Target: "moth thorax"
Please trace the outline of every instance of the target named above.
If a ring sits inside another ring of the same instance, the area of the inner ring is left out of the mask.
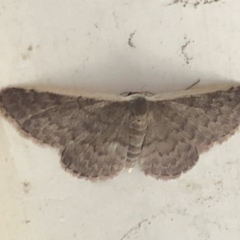
[[[147,101],[145,97],[141,95],[132,95],[132,98],[130,102],[131,106],[130,104],[132,114],[136,116],[141,116],[146,115],[148,109],[148,105]]]

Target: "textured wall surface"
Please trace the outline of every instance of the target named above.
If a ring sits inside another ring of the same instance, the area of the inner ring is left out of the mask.
[[[240,0],[149,0],[135,1],[121,0],[89,1],[77,0],[67,1],[27,0],[23,1],[1,0],[0,8],[0,88],[15,85],[39,85],[57,88],[73,88],[95,92],[118,93],[129,91],[140,91],[161,92],[182,90],[199,80],[198,86],[235,81],[240,82],[240,14]],[[240,132],[221,145],[216,146],[201,156],[197,165],[190,171],[178,179],[165,182],[144,176],[137,168],[130,173],[124,171],[112,180],[94,183],[77,179],[61,168],[57,151],[49,147],[42,147],[19,135],[15,128],[1,117],[0,125],[0,238],[4,240],[57,240],[88,239],[95,240],[158,239],[211,240],[240,239]]]

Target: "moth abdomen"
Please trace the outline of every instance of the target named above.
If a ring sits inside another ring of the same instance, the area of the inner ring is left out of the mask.
[[[132,120],[131,124],[129,126],[129,144],[127,154],[127,160],[126,167],[133,167],[133,166],[136,162],[138,159],[141,152],[143,141],[146,133],[147,125],[146,118],[137,116],[135,116]]]

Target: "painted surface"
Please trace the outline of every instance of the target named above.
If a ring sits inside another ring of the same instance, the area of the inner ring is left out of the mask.
[[[94,92],[117,93],[132,91],[162,92],[185,89],[200,79],[199,86],[236,81],[240,81],[240,29],[240,4],[239,0],[225,1],[196,0],[104,1],[49,1],[43,0],[23,1],[2,0],[0,6],[0,87],[12,85],[38,85],[54,87],[81,89]],[[240,151],[239,147],[240,133],[236,134],[226,142],[201,155],[199,162],[192,170],[178,179],[166,182],[144,176],[137,168],[130,173],[123,172],[112,180],[95,183],[77,179],[61,169],[57,150],[40,146],[27,139],[22,138],[10,124],[1,118],[0,123],[0,196],[0,239],[7,240],[24,239],[29,240],[102,239],[106,240],[147,239],[204,239],[208,240],[223,239],[239,240],[240,236]]]

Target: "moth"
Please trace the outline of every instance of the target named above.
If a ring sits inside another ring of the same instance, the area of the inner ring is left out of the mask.
[[[108,95],[66,95],[50,92],[42,92],[20,88],[5,88],[0,93],[0,108],[3,115],[17,126],[21,133],[33,138],[39,142],[59,149],[61,156],[61,162],[63,167],[78,177],[92,180],[109,178],[115,176],[124,168],[132,168],[137,163],[144,173],[158,179],[173,179],[190,170],[197,162],[200,154],[208,149],[215,143],[219,143],[225,140],[238,129],[240,122],[240,86],[202,90],[190,90],[167,94],[161,94],[150,96],[135,92],[131,92],[128,96]]]

